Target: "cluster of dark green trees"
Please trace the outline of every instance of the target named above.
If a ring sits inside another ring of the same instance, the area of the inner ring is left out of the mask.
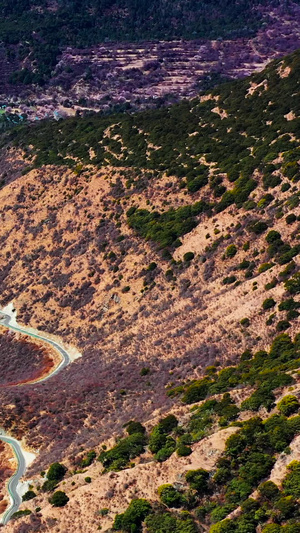
[[[242,408],[256,411],[262,406],[266,407],[269,411],[274,405],[275,397],[273,393],[274,389],[291,384],[294,380],[289,371],[298,367],[300,363],[300,337],[298,334],[293,342],[287,334],[283,333],[275,338],[269,351],[260,351],[254,354],[247,350],[241,356],[240,363],[236,366],[227,367],[218,372],[216,368],[210,368],[208,375],[201,379],[186,385],[182,385],[168,390],[167,394],[170,396],[183,393],[182,399],[183,403],[191,404],[202,400],[214,394],[223,393],[238,386],[250,385],[255,386],[255,390],[251,396],[243,402]]]
[[[283,431],[288,432],[288,422],[286,418],[275,415],[263,422],[258,418],[251,419],[244,423],[240,431],[227,439],[225,452],[218,462],[217,469],[213,472],[202,469],[187,471],[179,488],[168,483],[157,488],[161,504],[151,505],[146,499],[133,499],[124,513],[116,515],[113,529],[128,532],[141,532],[143,523],[149,533],[197,533],[200,524],[210,528],[210,533],[240,533],[244,532],[255,533],[258,526],[266,533],[279,533],[285,531],[289,533],[298,533],[300,529],[300,515],[298,501],[300,494],[300,463],[296,461],[291,462],[282,484],[282,491],[271,481],[260,481],[268,476],[274,463],[274,443],[276,439],[276,432]],[[288,441],[299,431],[299,419],[296,427],[289,432]],[[240,505],[241,511],[232,519],[226,517]],[[256,499],[249,497],[255,488],[258,490]]]

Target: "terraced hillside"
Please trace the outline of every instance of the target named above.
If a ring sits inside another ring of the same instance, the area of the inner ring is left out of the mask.
[[[25,84],[32,83],[44,84],[55,66],[62,48],[66,46],[85,47],[109,41],[132,41],[185,38],[191,39],[206,37],[210,38],[249,35],[262,25],[262,13],[270,11],[279,4],[268,0],[255,0],[250,3],[246,1],[227,0],[226,5],[218,0],[208,0],[204,2],[187,0],[179,0],[175,3],[168,0],[134,1],[136,0],[93,0],[77,2],[72,1],[52,3],[46,0],[3,0],[1,6],[0,39],[4,46],[9,59],[17,62],[27,58],[27,70],[17,72],[17,79]]]
[[[146,531],[192,531],[218,523],[211,531],[255,531],[259,524],[278,531],[287,526],[297,533],[298,504],[293,493],[298,477],[298,463],[285,470],[290,458],[298,459],[298,398],[299,247],[299,90],[300,52],[296,52],[246,80],[224,85],[200,97],[165,109],[127,115],[79,117],[17,128],[2,136],[1,243],[1,307],[14,301],[19,321],[57,335],[78,346],[83,355],[48,383],[1,389],[1,425],[25,440],[40,453],[30,472],[37,494],[27,506],[33,512],[26,522],[7,526],[7,531],[48,530],[68,531],[71,516],[78,510],[76,528],[90,532],[99,526],[112,527],[116,512],[124,511],[133,496],[150,501],[136,503],[115,524],[114,529],[138,532],[146,519]],[[47,503],[49,484],[45,486],[46,496],[37,490],[42,481],[37,473],[59,459],[70,469],[64,481],[55,480],[70,499],[61,515]],[[129,437],[115,449],[112,437],[124,433],[123,425],[134,419],[147,426],[127,426]],[[283,492],[267,493],[257,486],[271,475]],[[157,486],[176,482],[175,488],[161,487],[158,498]],[[230,513],[238,520],[219,524]],[[171,413],[177,416],[165,423],[158,421]],[[274,406],[289,394],[297,399],[285,399],[281,408]],[[84,454],[94,448],[98,452],[87,458]],[[206,470],[185,476],[186,470]],[[259,503],[246,500],[251,494]],[[128,470],[131,461],[140,464]]]
[[[71,116],[100,110],[107,113],[165,106],[185,98],[195,97],[200,90],[205,90],[227,79],[241,78],[263,69],[269,61],[290,53],[300,47],[300,1],[272,1],[238,2],[231,0],[221,4],[218,0],[192,3],[186,0],[174,2],[153,0],[146,3],[126,1],[96,2],[79,2],[54,3],[18,0],[2,2],[0,24],[0,131],[20,121]]]

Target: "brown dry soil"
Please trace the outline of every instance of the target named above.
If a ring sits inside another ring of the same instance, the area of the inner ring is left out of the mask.
[[[283,282],[266,293],[265,286],[282,271],[283,267],[277,264],[265,272],[259,273],[259,266],[267,260],[265,235],[257,236],[247,230],[247,225],[252,218],[251,212],[231,207],[211,219],[201,214],[199,226],[182,238],[183,245],[175,252],[175,260],[182,259],[185,252],[194,251],[195,259],[190,263],[183,262],[171,281],[165,275],[171,263],[163,259],[156,246],[137,237],[127,224],[126,211],[132,205],[165,208],[169,205],[178,207],[191,201],[175,179],[163,177],[151,180],[144,191],[126,193],[125,180],[117,169],[98,170],[91,165],[78,174],[69,169],[48,167],[30,171],[1,189],[2,221],[0,228],[1,304],[5,305],[13,300],[17,309],[19,322],[59,336],[66,342],[76,345],[84,355],[47,383],[30,387],[30,394],[23,393],[18,402],[22,409],[13,408],[15,393],[11,387],[3,402],[6,427],[26,422],[28,443],[35,448],[43,447],[49,454],[47,463],[69,453],[82,444],[92,447],[134,416],[144,420],[150,417],[155,409],[166,412],[173,402],[165,397],[165,386],[170,383],[179,383],[187,377],[200,376],[206,366],[218,361],[223,365],[235,360],[246,348],[265,349],[276,333],[275,322],[266,328],[266,321],[270,313],[261,310],[265,297],[273,297],[277,304],[283,299],[285,291]],[[277,220],[274,215],[274,207],[265,207],[263,218],[292,245],[297,243],[298,223],[287,225],[284,217]],[[255,260],[254,277],[245,280],[244,271],[234,270],[244,259]],[[238,251],[234,258],[223,259],[225,248],[234,241]],[[279,186],[271,191],[275,199],[288,200],[290,191],[283,193]],[[240,283],[223,285],[223,279],[234,272]],[[259,186],[251,195],[257,202],[266,192]],[[193,202],[210,193],[207,186],[193,196]],[[140,374],[141,367],[150,367],[151,375],[141,379]],[[297,321],[292,321],[288,332],[292,335],[297,331]],[[222,235],[226,237],[215,250],[212,244]],[[250,327],[242,327],[239,320],[249,317]],[[158,264],[153,273],[147,269],[151,262]],[[242,246],[249,241],[251,247],[246,252]],[[284,317],[274,309],[277,320]],[[59,434],[59,447],[54,441]],[[292,212],[299,214],[297,206]]]
[[[10,176],[10,183],[0,190],[1,219],[0,230],[0,305],[4,306],[13,301],[18,313],[19,322],[58,336],[65,342],[77,346],[83,355],[62,372],[45,383],[3,387],[0,391],[1,412],[0,424],[20,438],[26,434],[26,443],[41,452],[27,476],[33,476],[56,460],[63,460],[69,465],[81,450],[98,449],[101,444],[122,431],[122,425],[132,419],[150,421],[171,410],[175,401],[166,396],[165,386],[201,376],[206,366],[218,363],[222,366],[234,362],[246,348],[257,350],[267,348],[277,333],[276,324],[285,317],[277,306],[287,296],[281,274],[286,266],[276,263],[267,270],[259,268],[268,260],[266,233],[257,236],[248,229],[254,217],[250,211],[232,206],[210,218],[203,214],[199,216],[197,227],[182,238],[182,244],[173,255],[177,263],[164,259],[156,245],[137,236],[128,226],[126,212],[134,204],[148,209],[167,210],[212,197],[209,184],[191,197],[180,187],[177,179],[165,175],[149,180],[145,177],[146,187],[127,189],[123,170],[109,167],[100,170],[91,165],[80,170],[48,166],[22,174],[23,154],[8,150],[1,159]],[[191,465],[200,466],[214,460],[224,447],[225,436],[219,433],[195,445],[193,456],[179,460],[172,457],[162,465],[148,464],[146,455],[138,468],[142,472],[139,480],[135,470],[106,475],[107,488],[100,479],[98,462],[89,471],[94,483],[85,486],[83,474],[78,477],[78,485],[73,486],[67,478],[65,487],[71,499],[57,524],[58,513],[41,498],[46,531],[94,531],[100,519],[92,513],[105,506],[122,511],[131,496],[144,490],[151,496],[158,485],[165,480],[174,481],[177,475]],[[292,212],[299,217],[300,207],[290,207],[288,201],[297,188],[283,192],[281,186],[288,179],[282,176],[282,183],[271,190],[275,200],[254,215],[267,222],[269,228],[279,231],[284,242],[294,246],[299,243],[299,219],[288,225],[285,217]],[[245,260],[254,262],[252,277],[248,278],[239,266]],[[249,196],[258,204],[266,192],[260,184]],[[267,296],[276,302],[272,310],[264,311],[262,305]],[[237,249],[235,257],[226,257],[226,247],[234,243]],[[298,328],[297,320],[292,320],[288,332],[293,337]],[[226,286],[223,279],[233,274],[237,282]],[[265,286],[276,277],[280,282],[267,292]],[[196,255],[191,262],[184,261],[186,251]],[[150,373],[141,377],[142,367],[149,367]],[[280,207],[283,216],[277,217],[277,202],[281,202]],[[240,320],[249,318],[249,327],[242,326]],[[260,183],[262,178],[258,172],[254,178]],[[133,488],[125,493],[124,484]],[[266,323],[272,313],[275,320]],[[6,531],[15,531],[10,524]],[[157,266],[153,269],[148,267],[154,262]],[[295,269],[300,261],[295,257]]]

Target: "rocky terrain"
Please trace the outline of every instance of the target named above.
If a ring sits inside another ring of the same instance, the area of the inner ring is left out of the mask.
[[[7,531],[93,531],[112,527],[116,530],[157,532],[236,531],[279,531],[286,527],[297,533],[299,525],[298,485],[299,433],[299,257],[299,129],[300,53],[296,52],[283,59],[277,59],[262,72],[244,80],[223,85],[173,107],[129,115],[74,117],[61,122],[47,121],[11,130],[2,137],[0,256],[1,272],[1,308],[14,301],[19,322],[56,335],[77,346],[83,355],[50,381],[17,387],[10,384],[1,389],[1,425],[40,453],[28,473],[33,492],[21,508],[28,516],[5,526]],[[260,484],[271,477],[279,484],[271,496]],[[50,463],[61,461],[69,471],[55,467],[48,471]],[[67,494],[55,503],[55,489]]]

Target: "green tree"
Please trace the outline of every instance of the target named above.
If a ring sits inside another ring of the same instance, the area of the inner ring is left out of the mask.
[[[208,491],[209,472],[201,468],[196,470],[191,470],[186,473],[186,481],[189,483],[190,487],[198,492],[198,494],[203,495]]]
[[[291,294],[295,295],[300,293],[300,272],[298,272],[288,280],[285,283],[285,287],[287,291]]]
[[[113,526],[113,529],[120,530],[131,533],[138,533],[141,529],[142,523],[151,511],[152,507],[148,501],[144,499],[136,499],[132,500],[127,509],[124,513],[116,515]]]
[[[279,496],[280,492],[276,484],[271,481],[268,481],[261,483],[258,488],[259,493],[262,498],[263,499],[271,501],[275,500]]]
[[[235,256],[237,252],[237,248],[233,243],[226,248],[225,255],[227,258],[231,258]]]
[[[61,491],[57,491],[49,498],[49,502],[55,507],[62,507],[66,505],[68,503],[69,499],[65,492]]]
[[[28,501],[36,497],[36,493],[32,490],[28,490],[22,497],[23,502],[24,501]]]
[[[235,530],[235,526],[233,521],[229,519],[225,519],[215,524],[210,528],[209,533],[233,533]]]
[[[158,489],[158,492],[160,499],[167,507],[174,508],[182,507],[182,506],[184,502],[183,495],[170,484],[163,484],[165,485],[161,485]]]
[[[300,404],[296,396],[292,395],[286,395],[277,405],[278,408],[281,413],[286,416],[289,416],[295,412],[299,409]]]
[[[67,471],[67,468],[63,465],[57,462],[51,465],[47,473],[47,476],[48,480],[58,482],[62,480],[64,476]]]
[[[297,501],[292,497],[294,496],[286,496],[280,498],[276,501],[275,508],[279,510],[280,512],[281,518],[282,520],[286,520],[293,517],[296,511],[297,511],[298,505]]]
[[[284,489],[285,494],[290,495],[296,498],[300,498],[300,462],[298,461],[292,461],[288,466],[288,473],[282,484]]]
[[[267,310],[274,307],[276,304],[275,300],[272,298],[269,298],[265,299],[262,305],[263,309],[266,310]]]

